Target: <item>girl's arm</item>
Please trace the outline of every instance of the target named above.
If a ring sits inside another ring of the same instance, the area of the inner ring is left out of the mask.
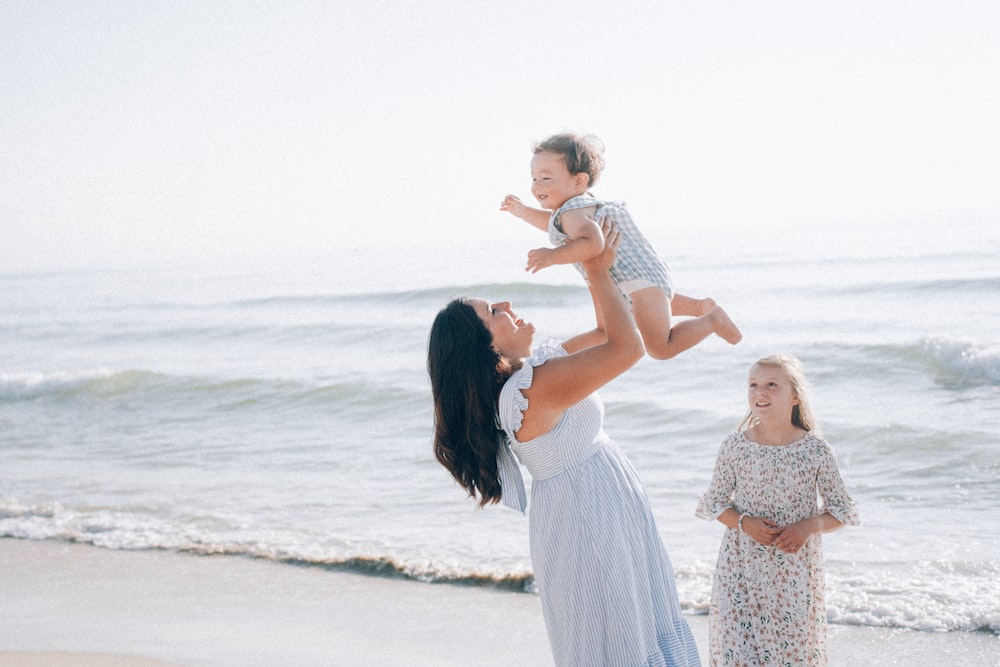
[[[757,542],[764,545],[771,545],[781,533],[780,528],[769,519],[762,517],[756,517],[745,514],[741,515],[734,509],[728,508],[719,515],[718,520],[728,527],[748,535]],[[742,515],[742,522],[739,520]]]
[[[859,515],[855,502],[848,493],[839,469],[833,450],[825,440],[821,440],[822,448],[822,456],[817,473],[817,490],[826,510],[822,515],[807,518],[786,527],[775,541],[775,546],[784,551],[792,553],[797,552],[811,535],[834,531],[845,525],[858,525]]]
[[[583,348],[568,356],[553,358],[534,368],[532,386],[523,392],[529,403],[517,436],[522,442],[551,431],[567,408],[577,403],[633,366],[645,353],[642,341],[627,304],[608,274],[621,236],[616,228],[609,226],[604,250],[596,257],[586,261],[584,265],[596,307],[603,316],[605,341]]]
[[[551,214],[547,211],[530,207],[524,204],[519,198],[514,195],[507,195],[501,203],[500,210],[508,212],[525,221],[544,232],[548,232],[548,222]]]
[[[715,519],[729,528],[745,534],[758,543],[769,546],[780,532],[779,527],[767,518],[743,514],[734,508],[732,503],[741,479],[741,471],[734,461],[734,452],[741,439],[740,432],[728,435],[720,447],[716,457],[712,478],[708,489],[700,499],[695,511],[697,517],[708,520]]]

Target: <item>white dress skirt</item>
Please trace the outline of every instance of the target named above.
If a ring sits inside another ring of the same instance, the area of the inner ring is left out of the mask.
[[[533,476],[529,522],[531,559],[556,666],[632,667],[701,666],[694,637],[682,615],[677,595],[673,569],[655,524],[644,488],[629,461],[603,431],[604,406],[596,393],[567,410],[560,422],[549,433],[527,442],[519,443],[513,435],[520,427],[527,400],[521,392],[532,384],[533,368],[567,352],[559,345],[542,346],[507,382],[500,393],[499,417],[512,451]],[[520,473],[505,447],[501,448],[500,469],[505,504],[523,510]]]

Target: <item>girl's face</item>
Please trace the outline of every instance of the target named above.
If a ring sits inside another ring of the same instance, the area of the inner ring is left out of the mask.
[[[766,365],[754,365],[750,370],[748,385],[748,397],[749,409],[761,422],[775,424],[790,423],[793,406],[799,404],[799,399],[786,372],[781,367]]]
[[[502,302],[492,303],[483,299],[470,299],[470,303],[491,334],[493,347],[501,354],[511,359],[523,359],[530,355],[535,329],[534,325],[519,318],[513,311],[509,302]]]
[[[548,151],[544,151],[534,155],[531,161],[532,194],[544,209],[556,210],[571,198],[585,194],[589,183],[589,177],[584,173],[574,175],[569,172],[564,157],[560,154]]]

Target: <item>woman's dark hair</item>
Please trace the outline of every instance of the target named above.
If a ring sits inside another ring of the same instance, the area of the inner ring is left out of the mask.
[[[505,436],[497,421],[497,403],[500,389],[511,374],[510,362],[493,349],[491,334],[470,303],[464,299],[455,299],[437,314],[431,329],[428,347],[428,367],[434,403],[434,452],[437,459],[481,506],[499,502],[502,495],[497,466],[498,448]]]

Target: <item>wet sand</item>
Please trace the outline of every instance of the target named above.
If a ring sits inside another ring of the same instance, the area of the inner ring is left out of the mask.
[[[227,556],[206,557],[155,551],[114,551],[78,544],[7,539],[0,541],[0,667],[247,667],[369,666],[394,665],[447,667],[473,665],[552,665],[538,596],[497,590],[390,579]],[[1000,637],[974,633],[928,633],[878,628],[834,625],[830,629],[830,665],[982,666],[1000,664]],[[686,616],[707,666],[708,617]]]

